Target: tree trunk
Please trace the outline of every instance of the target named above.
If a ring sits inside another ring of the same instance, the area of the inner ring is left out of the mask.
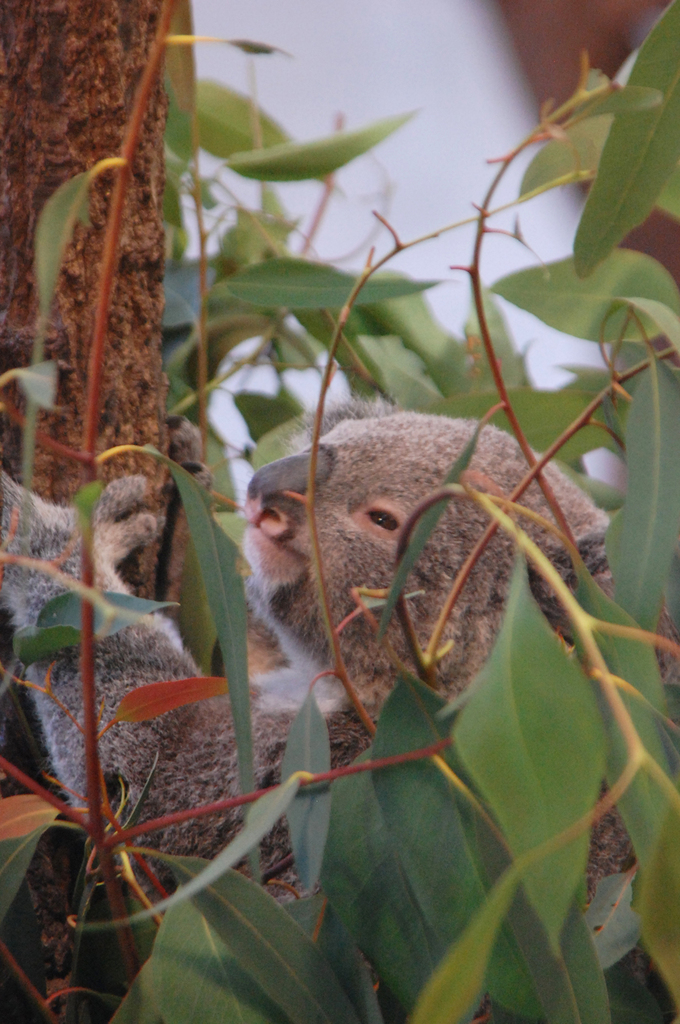
[[[0,304],[0,371],[29,363],[37,319],[37,295],[33,265],[34,231],[44,203],[60,184],[105,157],[118,155],[134,99],[135,89],[156,30],[162,0],[5,0],[0,25]],[[163,302],[164,241],[162,219],[164,178],[163,143],[166,103],[162,80],[157,81],[151,94],[128,191],[108,328],[99,427],[99,450],[121,443],[165,443],[165,383],[161,368],[160,330]],[[58,365],[57,411],[41,414],[39,428],[75,449],[82,446],[88,362],[106,216],[115,170],[103,174],[91,189],[89,229],[79,224],[62,265],[47,334],[46,353]],[[80,466],[37,444],[34,489],[60,502],[69,498],[80,482]],[[108,477],[141,471],[152,479],[157,499],[162,472],[149,458],[124,456],[104,465]],[[4,421],[3,467],[17,479],[21,473],[21,430]]]

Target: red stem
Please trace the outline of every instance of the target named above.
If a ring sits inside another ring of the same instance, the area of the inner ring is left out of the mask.
[[[142,823],[106,839],[106,845],[112,847],[139,835],[167,827],[174,824],[252,803],[277,787],[271,786],[260,790],[208,804],[201,807],[173,813]],[[299,785],[304,786],[325,782],[331,782],[339,778],[367,771],[377,770],[433,756],[452,744],[451,738],[447,737],[428,747],[392,756],[342,767],[314,775],[310,778],[301,780]]]

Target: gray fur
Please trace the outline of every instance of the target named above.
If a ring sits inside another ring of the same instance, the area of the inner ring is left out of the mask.
[[[317,522],[333,620],[338,624],[353,608],[351,586],[386,587],[392,577],[397,533],[367,532],[357,521],[368,504],[385,502],[405,516],[438,485],[475,430],[473,421],[401,412],[386,404],[354,403],[331,413],[321,442],[332,455],[330,472],[319,481],[316,503]],[[288,728],[313,676],[331,662],[318,602],[303,505],[277,492],[266,495],[273,515],[285,514],[286,533],[277,544],[288,552],[284,576],[268,568],[257,542],[258,524],[250,523],[246,546],[254,569],[247,588],[256,615],[250,633],[257,782],[261,785],[275,781]],[[225,696],[176,710],[148,723],[118,726],[105,733],[100,748],[107,779],[126,778],[133,802],[139,794],[158,750],[159,763],[145,818],[204,803],[237,793],[236,755],[229,701]],[[499,532],[476,567],[444,635],[455,642],[441,669],[442,688],[451,695],[464,689],[487,658],[500,624],[514,557],[512,541]],[[123,695],[142,683],[200,674],[191,658],[157,620],[132,626],[96,644],[97,695],[105,702],[104,721],[110,718]],[[426,640],[455,575],[489,520],[472,501],[453,500],[409,580],[408,589],[426,592],[409,603],[421,643]],[[127,552],[155,536],[157,524],[141,507],[142,478],[134,477],[108,485],[96,512],[94,545],[98,578],[111,590],[126,589],[115,569]],[[375,716],[394,679],[391,666],[364,619],[356,619],[341,633],[341,647],[352,679],[369,711]],[[550,466],[546,473],[594,572],[607,573],[603,540],[608,518],[560,471]],[[64,785],[83,792],[82,737],[50,700],[37,696],[36,705],[53,769]],[[515,440],[493,427],[483,429],[471,469],[508,495],[527,470]],[[34,623],[41,608],[60,588],[41,573],[7,567],[0,598],[18,626]],[[36,558],[55,558],[73,541],[74,512],[31,497],[30,550]],[[162,833],[161,848],[210,856],[223,846],[241,818],[237,813],[198,819]],[[315,690],[327,715],[335,752],[345,763],[366,744],[336,679],[320,681]],[[81,705],[77,652],[72,649],[58,657],[51,674],[54,691],[78,717]],[[522,524],[568,579],[571,569],[557,540],[525,520]],[[4,476],[3,537],[24,492]],[[550,518],[542,493],[534,483],[524,495],[524,504]],[[535,581],[536,595],[549,615],[560,617],[549,594]],[[409,657],[396,623],[388,635],[400,655]],[[78,575],[78,543],[63,570]],[[285,473],[268,473],[286,491]],[[31,668],[36,680],[44,678],[45,664]],[[259,500],[257,476],[252,489],[253,501]]]

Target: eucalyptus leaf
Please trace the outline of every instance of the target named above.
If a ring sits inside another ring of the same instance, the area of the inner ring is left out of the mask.
[[[304,309],[339,308],[346,302],[356,282],[356,277],[339,271],[330,266],[294,258],[275,258],[253,265],[231,276],[223,285],[236,298],[261,306],[286,306],[292,309]],[[371,278],[363,287],[357,299],[359,305],[370,303],[423,291],[437,285],[436,281],[412,281],[406,278],[388,275]]]
[[[246,177],[267,181],[295,181],[325,177],[374,147],[411,119],[412,113],[381,120],[363,129],[352,132],[339,132],[331,136],[305,143],[283,143],[264,149],[253,149],[249,152],[238,152],[227,161],[231,169]]]
[[[330,819],[331,799],[330,789],[327,785],[315,792],[309,786],[299,791],[287,811],[296,868],[304,887],[312,891],[318,880],[321,868]],[[331,761],[329,737],[325,719],[319,710],[313,690],[307,696],[290,729],[281,769],[281,777],[283,781],[298,770],[318,774],[330,771]]]
[[[58,187],[45,203],[38,219],[35,238],[35,272],[39,295],[40,316],[48,318],[53,296],[66,247],[71,240],[77,222],[88,226],[90,222],[88,213],[89,187],[93,171],[78,173]]]
[[[604,737],[591,685],[575,661],[567,656],[530,595],[525,566],[519,561],[514,573],[501,632],[453,731],[457,750],[499,822],[515,857],[534,849],[575,823],[594,805],[598,797],[604,765]],[[589,837],[585,831],[534,865],[523,881],[530,901],[546,927],[554,949],[558,948],[560,932],[587,859]]]
[[[593,934],[593,939],[600,963],[603,969],[610,967],[634,947],[638,941],[641,927],[639,915],[631,909],[632,895],[632,879],[630,875],[621,873],[600,879],[594,897],[585,914],[585,920]]]
[[[594,395],[590,391],[568,388],[557,391],[537,391],[527,387],[510,389],[508,395],[521,426],[532,448],[536,451],[545,451],[564,432],[592,401]],[[481,419],[498,401],[498,394],[494,391],[455,395],[433,404],[428,411],[453,417]],[[618,451],[618,447],[608,433],[593,426],[585,426],[558,451],[558,457],[564,460],[572,460],[593,449],[603,447]],[[505,413],[499,410],[488,422],[512,434],[512,429]],[[600,414],[595,413],[591,419],[600,420]]]
[[[675,1002],[676,1007],[680,1006],[680,942],[678,926],[680,919],[680,816],[677,798],[670,806],[650,861],[641,873],[641,888],[638,908],[642,918],[642,930],[644,941]]]
[[[617,118],[611,129],[601,157],[598,174],[589,194],[576,235],[574,253],[576,273],[583,277],[589,275],[630,230],[642,222],[651,210],[680,157],[680,78],[677,73],[680,62],[680,5],[672,3],[658,21],[641,47],[628,81],[629,86],[654,88],[662,92],[662,103],[649,110],[636,113],[634,117]]]
[[[193,902],[225,944],[241,968],[247,972],[272,1002],[293,1021],[316,1021],[320,1024],[360,1024],[351,1003],[324,956],[286,912],[260,887],[237,872],[230,872],[195,894]],[[179,881],[186,881],[185,890],[206,873],[205,862],[190,858],[173,858],[173,869]]]
[[[219,936],[202,915],[190,902],[171,908],[163,918],[149,963],[156,1001],[164,1024],[222,1024],[233,1021],[239,1024],[289,1024],[289,1020],[265,994],[242,967]]]
[[[0,842],[0,924],[8,912],[21,886],[40,838],[45,830],[51,825],[57,815],[57,810],[46,805],[42,823],[30,832],[1,840]]]
[[[214,81],[199,80],[196,85],[196,110],[201,148],[222,159],[227,159],[235,153],[251,149],[254,145],[252,104],[250,99]],[[287,143],[287,136],[278,124],[258,109],[257,114],[262,143],[265,148]]]
[[[519,307],[528,311],[550,326],[567,334],[594,341],[615,341],[624,330],[626,313],[623,308],[611,314],[612,301],[619,296],[628,294],[662,303],[676,314],[680,314],[680,296],[673,278],[660,263],[641,253],[621,249],[613,251],[584,281],[578,276],[572,258],[511,274],[495,283],[491,290]],[[622,336],[639,340],[643,337],[634,322],[629,322]]]
[[[680,436],[677,431],[680,420],[680,386],[670,369],[663,363],[652,360],[649,370],[645,371],[636,389],[627,423],[626,442],[628,473],[628,493],[622,512],[620,551],[615,574],[615,599],[643,628],[654,630],[661,608],[663,594],[680,528]]]

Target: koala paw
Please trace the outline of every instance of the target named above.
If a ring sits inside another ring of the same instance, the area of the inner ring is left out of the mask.
[[[164,526],[164,519],[144,510],[147,482],[144,476],[136,475],[117,479],[107,486],[97,505],[94,516],[94,546],[96,569],[99,582],[107,589],[118,589],[112,581],[115,569],[133,550],[145,546],[157,538]]]
[[[198,428],[185,417],[177,415],[171,415],[166,418],[169,434],[168,454],[172,460],[181,464],[188,462],[199,462],[202,454],[201,436]]]
[[[144,508],[147,489],[147,478],[141,475],[133,475],[119,478],[109,483],[103,492],[97,504],[94,515],[94,525],[95,529],[107,523],[116,523],[137,512]]]

